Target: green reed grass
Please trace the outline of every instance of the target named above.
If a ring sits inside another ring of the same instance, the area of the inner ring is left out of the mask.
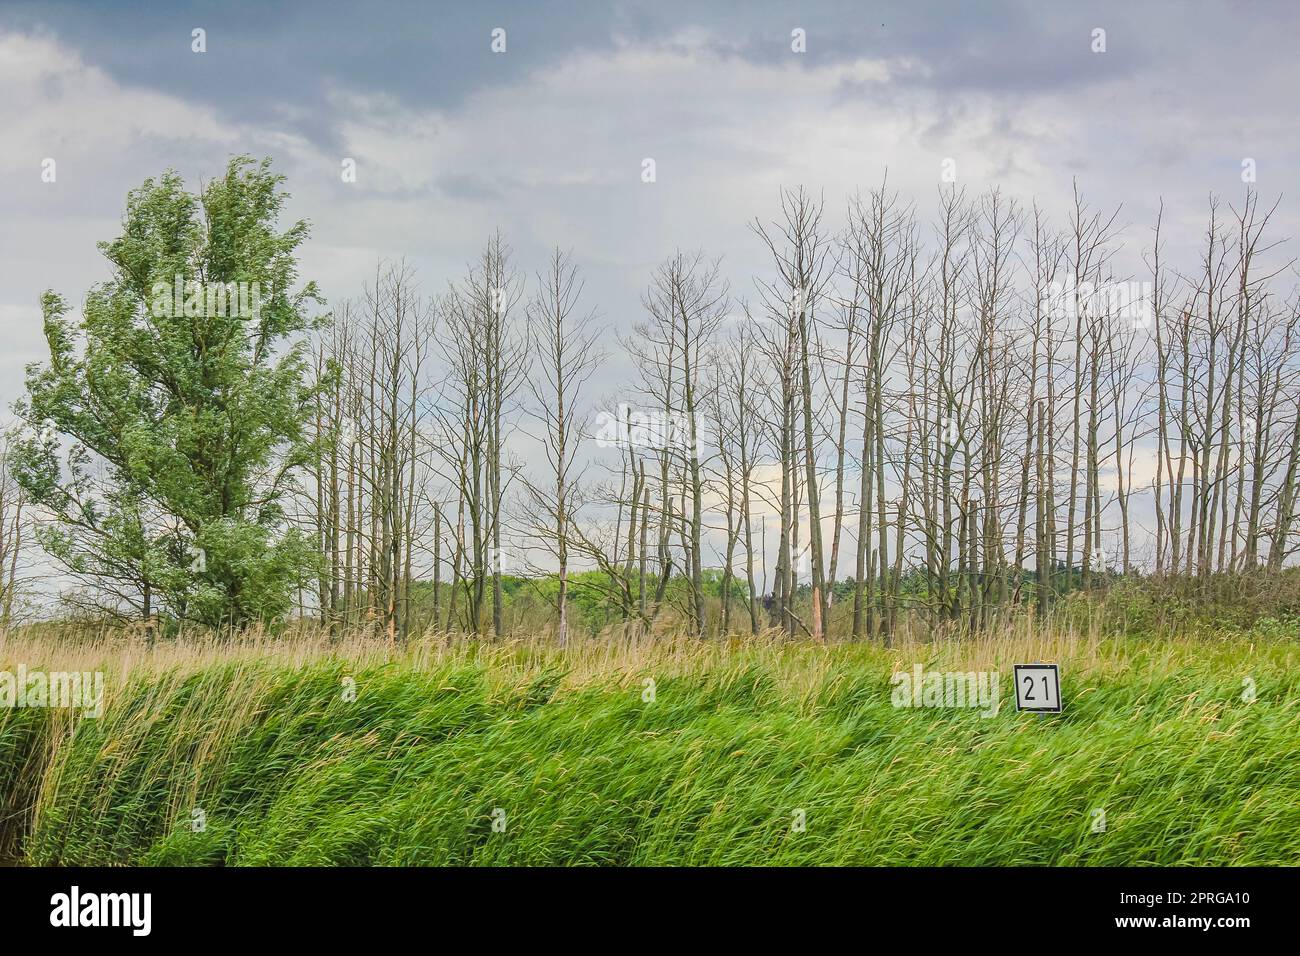
[[[27,634],[0,642],[0,665],[106,671],[105,713],[97,720],[46,710],[0,710],[0,851],[34,864],[303,865],[910,865],[1237,865],[1300,864],[1300,645],[1292,636],[1148,641],[1034,630],[1029,624],[992,638],[901,646],[783,644],[769,640],[702,645],[685,639],[588,642],[560,651],[539,643],[479,644],[430,638],[402,648],[376,641],[280,640],[162,645],[151,651],[119,639],[75,644]],[[974,710],[896,709],[890,705],[890,675],[917,662],[938,670],[999,669],[1003,708],[987,719]],[[1045,718],[1014,712],[1010,664],[1042,659],[1061,662],[1066,713]],[[1246,676],[1255,683],[1256,699],[1242,699]],[[1097,809],[1105,810],[1105,832],[1092,829]],[[345,700],[345,677],[355,681],[356,701]],[[191,827],[197,808],[206,818],[201,833]],[[504,832],[492,829],[497,809],[504,812]]]

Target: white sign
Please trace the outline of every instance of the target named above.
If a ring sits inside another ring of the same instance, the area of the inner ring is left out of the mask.
[[[1014,666],[1016,701],[1018,711],[1059,713],[1062,709],[1058,665],[1052,664],[1018,664]]]

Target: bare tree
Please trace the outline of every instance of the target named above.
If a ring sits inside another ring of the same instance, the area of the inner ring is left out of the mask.
[[[580,486],[574,473],[578,442],[588,429],[589,417],[580,406],[580,391],[605,356],[596,344],[598,334],[592,313],[576,315],[583,285],[569,255],[557,248],[552,252],[546,273],[537,275],[537,292],[528,307],[528,335],[536,361],[527,384],[533,400],[529,410],[543,427],[542,443],[550,477],[549,484],[526,482],[533,535],[548,548],[558,565],[557,640],[562,647],[568,637],[569,530],[580,502]]]

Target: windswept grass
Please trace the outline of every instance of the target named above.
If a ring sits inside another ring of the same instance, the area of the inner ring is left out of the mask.
[[[431,638],[402,648],[363,638],[334,645],[323,639],[162,644],[152,651],[121,638],[67,644],[40,633],[10,636],[0,643],[0,667],[106,671],[105,713],[97,720],[51,710],[0,710],[0,779],[5,850],[35,864],[405,865],[410,864],[1300,864],[1300,645],[1293,634],[1156,642],[1036,631],[1026,622],[992,639],[894,647],[807,644],[592,641],[560,651],[532,642],[477,644]],[[1003,709],[987,719],[974,710],[896,709],[890,705],[890,674],[919,662],[931,670],[999,670]],[[1066,713],[1042,718],[1014,712],[1010,665],[1039,659],[1061,662]],[[1256,700],[1242,700],[1245,677],[1254,680]],[[1097,809],[1105,811],[1105,832],[1093,832]]]

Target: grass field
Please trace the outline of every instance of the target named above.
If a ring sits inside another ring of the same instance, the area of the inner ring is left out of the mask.
[[[1027,622],[994,638],[890,648],[858,645],[601,641],[557,651],[536,643],[477,644],[430,639],[400,648],[362,637],[335,645],[318,638],[160,644],[155,651],[111,635],[88,643],[35,632],[13,634],[0,642],[0,666],[105,672],[104,714],[95,720],[52,708],[0,709],[0,855],[29,864],[361,865],[722,864],[878,864],[1231,865],[1300,864],[1300,643],[1294,634],[1261,632],[1216,639],[1148,640],[1032,630]],[[918,663],[931,670],[1000,672],[1002,707],[993,717],[968,709],[892,707],[890,675]],[[1036,660],[1060,662],[1065,713],[1041,717],[1014,711],[1010,665]]]

